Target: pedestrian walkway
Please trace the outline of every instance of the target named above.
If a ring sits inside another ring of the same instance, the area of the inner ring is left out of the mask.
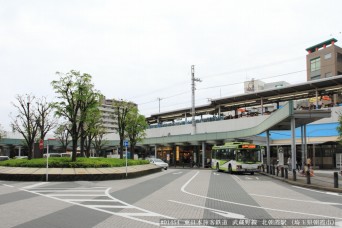
[[[143,165],[127,166],[127,173],[126,171],[126,167],[119,167],[97,168],[48,168],[48,170],[45,168],[16,167],[10,167],[0,166],[0,180],[21,181],[46,181],[47,178],[49,182],[50,181],[75,181],[84,180],[88,181],[111,180],[118,179],[133,178],[138,177],[157,172],[161,172],[162,168],[153,164]]]
[[[266,172],[262,172],[262,174],[266,175],[271,177],[288,183],[294,185],[318,190],[335,192],[342,193],[342,176],[340,171],[338,170],[314,170],[313,175],[308,179],[306,175],[301,174],[296,171],[296,180],[294,180],[294,177],[293,172],[288,172],[288,178],[286,179],[284,174],[284,177],[281,177],[281,172],[273,174],[268,173]],[[336,172],[338,173],[337,180],[337,187],[336,189],[335,184],[334,173]]]

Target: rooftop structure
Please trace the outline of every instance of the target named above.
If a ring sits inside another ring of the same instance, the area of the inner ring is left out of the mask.
[[[309,53],[306,57],[307,67],[307,81],[319,79],[326,78],[342,74],[342,49],[334,44],[338,41],[334,38],[328,40],[315,45],[308,48],[305,50]]]

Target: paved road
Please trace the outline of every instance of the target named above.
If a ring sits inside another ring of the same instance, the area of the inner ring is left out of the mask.
[[[202,227],[216,227],[218,222],[230,222],[253,221],[248,219],[258,219],[258,223],[265,219],[276,219],[268,221],[278,222],[282,219],[291,219],[291,223],[295,219],[308,219],[312,222],[322,219],[332,219],[342,227],[342,194],[325,192],[296,187],[262,175],[233,175],[207,170],[195,170],[169,169],[169,170],[136,179],[92,182],[81,181],[77,182],[12,182],[4,181],[0,182],[0,217],[1,227],[23,227],[27,228],[54,227],[148,227],[160,227],[160,220],[174,222],[179,220],[164,220],[168,219],[191,219],[205,223]],[[189,220],[180,220],[184,223]]]

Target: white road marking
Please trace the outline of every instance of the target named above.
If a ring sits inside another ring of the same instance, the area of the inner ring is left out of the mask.
[[[171,202],[172,202],[189,206],[194,207],[205,209],[209,210],[215,213],[228,218],[245,219],[246,217],[244,215],[240,214],[233,213],[216,209],[192,204],[185,203],[173,200],[168,200]]]
[[[48,194],[44,193],[44,188],[37,188],[37,191],[33,188],[28,189],[26,188],[21,188],[21,190],[52,199],[91,209],[99,211],[113,215],[120,216],[129,219],[154,225],[159,227],[161,224],[147,220],[138,217],[157,217],[170,219],[174,219],[174,218],[143,209],[130,204],[124,202],[111,196],[109,193],[110,188],[103,188],[102,190],[103,194],[74,194],[72,190],[76,191],[80,190],[80,192],[87,189],[78,189],[73,188],[71,189],[63,188],[65,190],[65,194]],[[108,199],[88,199],[58,198],[61,197],[70,197],[73,196],[91,196],[89,197],[106,196]],[[133,213],[119,212],[114,212],[107,210],[113,208],[126,209],[128,208],[137,210],[138,212]],[[106,204],[102,205],[101,202],[112,202],[119,203],[119,205],[110,205]],[[87,202],[99,202],[99,204],[91,205],[87,204]],[[46,192],[54,192],[53,187]],[[62,188],[56,188],[56,192],[60,192]],[[91,191],[95,192],[99,192],[98,188]],[[90,191],[92,189],[88,189]],[[67,192],[73,193],[71,194]]]
[[[44,195],[56,197],[57,196],[108,196],[104,194],[44,194]]]
[[[28,189],[31,188],[35,188],[35,187],[43,185],[49,183],[47,182],[41,182],[36,184],[35,184],[24,187],[22,187]]]
[[[287,213],[296,214],[306,215],[324,218],[338,219],[341,220],[342,218],[342,217],[337,217],[327,216],[316,214],[304,213],[302,212],[290,211],[279,209],[270,208],[258,206],[251,205],[240,203],[230,201],[222,200],[214,198],[196,194],[189,192],[185,190],[186,186],[199,174],[199,171],[197,171],[195,175],[192,177],[182,186],[181,191],[187,194],[194,196],[212,200],[226,203],[231,204],[247,207],[258,209],[268,210],[273,211],[283,212]]]
[[[88,190],[84,189],[79,189],[81,190],[75,189],[68,189],[62,190],[58,189],[60,190],[34,190],[37,192],[62,192],[62,193],[65,192],[103,192],[103,190],[98,190],[86,189]]]
[[[3,185],[7,187],[11,187],[11,188],[15,186],[4,184]]]
[[[329,192],[325,192],[314,190],[301,187],[295,186],[291,186],[293,187],[305,190],[319,193],[332,195],[337,196],[342,196],[338,194],[339,193]]]
[[[319,204],[332,205],[342,205],[342,204],[338,203],[328,202],[315,201],[309,200],[303,200],[295,199],[287,198],[275,197],[263,195],[255,194],[249,194],[249,195],[261,197],[271,198],[285,200],[289,200],[302,202],[311,203]]]
[[[258,180],[260,179],[258,177],[254,177]]]
[[[240,178],[234,175],[231,175],[234,179],[238,181],[242,181]]]
[[[171,173],[176,175],[178,174],[181,174],[183,172],[177,172],[175,173]]]
[[[221,175],[215,172],[212,174],[217,175]]]

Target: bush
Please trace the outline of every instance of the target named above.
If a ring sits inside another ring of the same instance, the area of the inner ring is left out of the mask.
[[[82,157],[77,158],[76,162],[71,162],[71,158],[65,157],[52,157],[48,159],[49,164],[49,168],[90,168],[113,167],[121,167],[126,165],[125,159],[109,158],[80,158]],[[46,158],[37,158],[32,160],[24,159],[15,159],[3,161],[0,161],[0,166],[21,167],[35,167],[42,168],[46,167]],[[128,159],[128,166],[136,165],[149,164],[149,162],[145,160],[134,160]]]

